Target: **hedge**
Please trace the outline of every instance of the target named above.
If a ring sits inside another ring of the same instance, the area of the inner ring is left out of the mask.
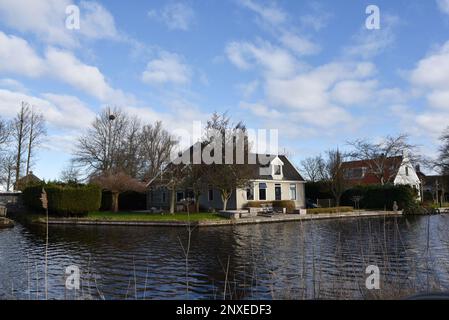
[[[245,204],[244,208],[253,207],[260,208],[264,204],[271,204],[275,208],[286,208],[289,213],[293,212],[296,208],[295,202],[291,200],[276,200],[274,201],[250,201]]]
[[[307,209],[307,213],[310,214],[334,213],[352,212],[354,207],[345,206],[343,207],[337,207],[323,208],[319,208]]]
[[[42,193],[42,188],[44,188],[47,194],[49,214],[60,216],[85,216],[90,211],[96,211],[100,208],[101,200],[101,191],[99,187],[93,185],[77,186],[69,186],[50,184],[40,184],[42,185],[28,187],[23,192],[23,200],[25,205],[36,212],[41,213],[43,212],[42,205],[40,198]]]
[[[326,199],[333,198],[332,194],[329,190],[329,184],[325,182],[319,181],[317,182],[307,182],[305,185],[305,195],[307,199],[310,199],[314,201],[317,199]]]
[[[400,210],[411,207],[415,205],[417,196],[416,191],[407,185],[394,185],[388,184],[386,185],[378,185],[356,186],[346,191],[342,196],[341,201],[342,205],[350,206],[354,205],[353,197],[357,196],[361,197],[359,204],[360,208],[371,209],[392,210],[394,201],[396,202]]]

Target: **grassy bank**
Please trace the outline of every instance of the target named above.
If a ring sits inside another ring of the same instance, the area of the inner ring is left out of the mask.
[[[173,221],[178,221],[182,222],[189,221],[199,221],[222,220],[227,219],[216,214],[210,213],[191,213],[190,216],[186,213],[167,214],[161,215],[163,214],[142,213],[138,212],[118,212],[116,213],[107,211],[103,212],[98,211],[94,212],[90,212],[86,217],[78,218],[56,218],[58,219],[69,220],[74,219],[74,220],[97,221],[110,221],[125,222],[129,221],[138,222],[150,222]],[[40,221],[45,221],[46,218],[40,217]],[[50,216],[50,220],[52,219]]]

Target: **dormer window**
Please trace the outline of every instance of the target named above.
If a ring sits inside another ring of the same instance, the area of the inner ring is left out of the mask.
[[[281,165],[274,165],[274,175],[281,175]]]

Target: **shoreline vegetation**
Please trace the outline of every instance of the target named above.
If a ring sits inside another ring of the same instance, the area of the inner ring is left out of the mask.
[[[267,216],[263,215],[255,217],[232,219],[224,217],[216,213],[197,213],[155,214],[139,212],[96,212],[91,212],[85,217],[49,217],[49,224],[80,225],[120,225],[124,226],[128,225],[155,226],[220,226],[244,224],[272,223],[300,221],[322,219],[360,218],[369,217],[402,216],[402,211],[355,211],[343,212],[311,213],[306,215],[294,214],[279,214],[271,216]],[[42,215],[33,215],[30,219],[32,223],[46,224],[46,218]]]

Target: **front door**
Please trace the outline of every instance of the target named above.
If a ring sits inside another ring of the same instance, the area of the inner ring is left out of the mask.
[[[281,186],[280,184],[276,184],[275,187],[275,199],[276,201],[280,201],[281,199]]]

